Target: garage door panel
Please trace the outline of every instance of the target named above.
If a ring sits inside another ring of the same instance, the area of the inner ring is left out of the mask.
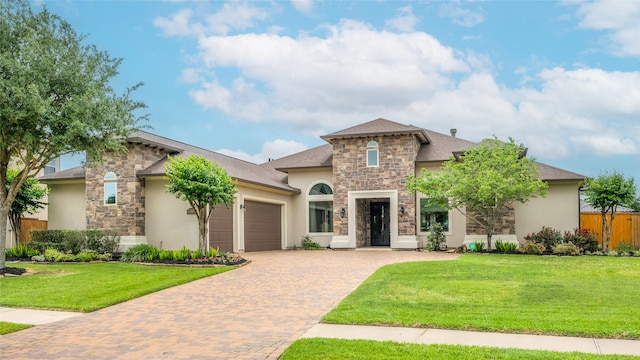
[[[281,205],[271,204],[252,201],[245,201],[245,213],[244,230],[245,251],[256,251],[279,250],[282,248],[281,241]]]
[[[227,207],[223,204],[219,204],[214,209],[210,218],[209,229],[209,242],[211,248],[217,248],[221,251],[228,252],[233,252],[233,212],[232,208],[227,209]]]

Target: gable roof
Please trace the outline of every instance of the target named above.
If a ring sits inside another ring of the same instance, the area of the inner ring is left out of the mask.
[[[265,167],[208,150],[180,142],[143,131],[137,131],[127,138],[125,142],[136,144],[143,144],[151,147],[163,149],[169,154],[187,157],[195,154],[203,157],[226,169],[229,175],[236,180],[251,184],[260,185],[293,193],[300,193],[300,190],[289,186],[287,182],[287,175],[272,168]],[[77,167],[44,176],[38,179],[44,183],[52,181],[65,180],[85,179],[85,167]],[[157,176],[165,176],[164,165],[168,160],[166,156],[147,168],[137,171],[138,177]]]
[[[290,170],[294,170],[314,168],[332,168],[333,152],[333,146],[330,144],[326,144],[321,146],[300,152],[262,164],[261,166],[278,170],[283,172],[287,172]]]
[[[341,138],[362,137],[377,135],[412,134],[414,134],[423,143],[429,143],[430,141],[428,134],[425,130],[411,125],[406,125],[402,124],[382,118],[377,119],[323,136],[321,138],[330,143],[335,139]]]

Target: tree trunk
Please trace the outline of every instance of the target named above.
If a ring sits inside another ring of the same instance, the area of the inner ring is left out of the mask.
[[[614,219],[615,215],[615,210],[612,210],[610,220],[609,225],[607,229],[607,246],[608,248],[611,242],[611,237],[613,226]]]
[[[206,228],[206,219],[204,216],[199,219],[199,248],[203,253],[206,252],[206,237],[207,233]]]
[[[0,207],[0,269],[4,269],[6,265],[6,255],[5,251],[6,247],[6,242],[7,224],[8,220],[9,206],[5,207]]]
[[[608,243],[607,238],[608,234],[607,223],[607,215],[606,211],[601,213],[602,217],[602,232],[601,236],[602,242],[602,251],[605,253],[609,252],[608,251]]]
[[[492,233],[488,232],[487,235],[487,251],[489,252],[491,250],[492,246]]]

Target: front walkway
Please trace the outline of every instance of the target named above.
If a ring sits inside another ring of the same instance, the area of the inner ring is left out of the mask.
[[[455,259],[458,255],[408,251],[277,251],[244,254],[253,261],[248,266],[152,294],[94,312],[2,336],[0,343],[2,358],[37,359],[254,359],[277,358],[295,340],[320,321],[321,317],[381,266],[395,262]]]

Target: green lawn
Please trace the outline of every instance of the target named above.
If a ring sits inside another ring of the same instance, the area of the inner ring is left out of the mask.
[[[8,264],[13,267],[26,267],[39,271],[37,275],[4,278],[0,278],[0,306],[66,310],[88,312],[93,311],[164,289],[230,270],[234,267],[214,267],[204,268],[152,266],[113,262],[107,263],[79,264]]]
[[[2,335],[14,332],[32,327],[32,325],[20,324],[5,322],[0,321],[0,335]]]
[[[518,255],[476,255],[463,255],[457,261],[401,263],[381,268],[322,319],[328,323],[384,325],[457,329],[521,333],[550,334],[612,338],[640,339],[640,258],[530,256]]]
[[[312,360],[317,359],[327,360],[334,359],[338,360],[349,359],[385,360],[387,359],[406,360],[423,359],[454,359],[463,360],[502,359],[565,360],[570,359],[591,360],[638,359],[637,357],[616,355],[598,355],[592,354],[555,352],[468,346],[436,345],[426,345],[390,342],[381,342],[365,340],[346,340],[313,338],[298,340],[289,347],[280,358],[281,360],[298,359]]]

